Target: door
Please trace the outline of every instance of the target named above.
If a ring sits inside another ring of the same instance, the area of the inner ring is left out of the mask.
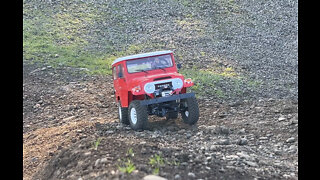
[[[118,100],[119,99],[120,99],[122,107],[128,107],[128,94],[126,81],[124,72],[123,65],[121,64],[113,68],[116,68],[114,72],[117,72],[114,75],[115,80],[114,81],[115,90],[116,90],[115,94]]]

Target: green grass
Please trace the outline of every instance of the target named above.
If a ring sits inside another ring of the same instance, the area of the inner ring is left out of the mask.
[[[85,50],[91,44],[88,42],[90,29],[94,23],[105,21],[106,17],[105,14],[101,15],[92,5],[88,5],[84,3],[79,2],[75,4],[73,3],[69,4],[65,8],[60,7],[51,8],[47,7],[45,12],[40,8],[35,9],[31,2],[30,4],[24,1],[23,8],[23,59],[32,63],[40,63],[52,66],[52,67],[65,66],[88,69],[88,74],[111,74],[111,68],[110,66],[114,59],[123,56],[137,53],[141,51],[143,45],[135,44],[123,44],[120,49],[116,50],[108,40],[105,44],[107,52],[100,52],[93,50]],[[57,13],[53,11],[64,10]],[[72,9],[75,5],[77,8]],[[64,8],[70,9],[66,11]]]
[[[96,151],[98,149],[98,145],[99,146],[102,139],[103,138],[99,138],[94,142],[93,142],[92,146]]]
[[[134,164],[131,159],[128,158],[125,162],[125,160],[121,160],[119,161],[121,165],[118,165],[118,168],[121,172],[131,174],[136,168]]]
[[[153,167],[152,173],[156,175],[159,174],[160,168],[160,167],[164,165],[165,163],[164,159],[161,156],[161,154],[157,154],[153,155],[150,159],[149,157],[149,165],[151,165],[152,169]]]
[[[186,78],[191,78],[195,84],[195,85],[190,88],[190,90],[196,92],[196,94],[204,97],[208,97],[213,96],[220,99],[224,99],[230,96],[233,97],[243,96],[244,94],[243,89],[242,91],[241,86],[246,86],[252,88],[250,89],[259,88],[261,82],[249,80],[245,77],[243,77],[236,73],[234,69],[230,67],[217,71],[207,69],[205,70],[200,70],[195,67],[192,69],[183,69],[178,72],[182,73]],[[226,84],[228,84],[229,89],[222,88]]]
[[[131,174],[136,168],[131,158],[134,157],[134,153],[132,148],[129,148],[126,153],[126,158],[124,159],[118,159],[118,164],[117,166],[119,170],[120,171],[124,173],[126,173]]]
[[[72,30],[69,32],[67,31],[59,32],[54,29],[50,30],[51,26],[46,23],[46,18],[41,20],[25,20],[23,23],[23,55],[24,59],[33,62],[45,63],[54,67],[56,67],[60,65],[81,68],[87,68],[89,74],[111,74],[111,62],[118,57],[133,54],[140,51],[142,47],[141,45],[130,45],[125,51],[116,51],[110,48],[110,52],[106,54],[89,52],[83,50],[87,44],[86,40],[80,38],[77,34],[73,34],[72,27],[66,28]],[[49,31],[44,30],[49,28]]]

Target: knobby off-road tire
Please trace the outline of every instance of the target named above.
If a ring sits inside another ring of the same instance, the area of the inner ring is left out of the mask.
[[[120,101],[118,104],[118,117],[120,121],[120,123],[122,123],[127,125],[131,124],[129,123],[128,114],[128,108],[124,107],[122,107]]]
[[[139,100],[135,100],[130,103],[129,108],[128,114],[130,125],[133,130],[142,130],[146,128],[148,120],[148,115],[147,106],[144,106],[140,105],[140,101]]]
[[[198,103],[195,97],[190,97],[192,98],[188,98],[181,101],[181,106],[185,107],[185,110],[181,112],[181,115],[184,123],[191,125],[196,124],[199,118],[199,110]]]

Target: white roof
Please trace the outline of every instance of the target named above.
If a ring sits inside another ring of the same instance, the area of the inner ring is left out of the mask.
[[[145,53],[133,55],[122,57],[115,59],[113,63],[112,64],[112,65],[121,61],[131,59],[142,58],[144,57],[155,56],[159,55],[172,53],[172,51],[168,50],[166,51],[160,51]]]

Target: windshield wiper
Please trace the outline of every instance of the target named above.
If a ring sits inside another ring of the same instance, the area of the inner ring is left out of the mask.
[[[160,69],[166,72],[166,69],[162,67],[157,67],[154,69]]]
[[[143,72],[148,73],[148,72],[142,69],[138,69],[140,70],[137,70],[137,72]]]

